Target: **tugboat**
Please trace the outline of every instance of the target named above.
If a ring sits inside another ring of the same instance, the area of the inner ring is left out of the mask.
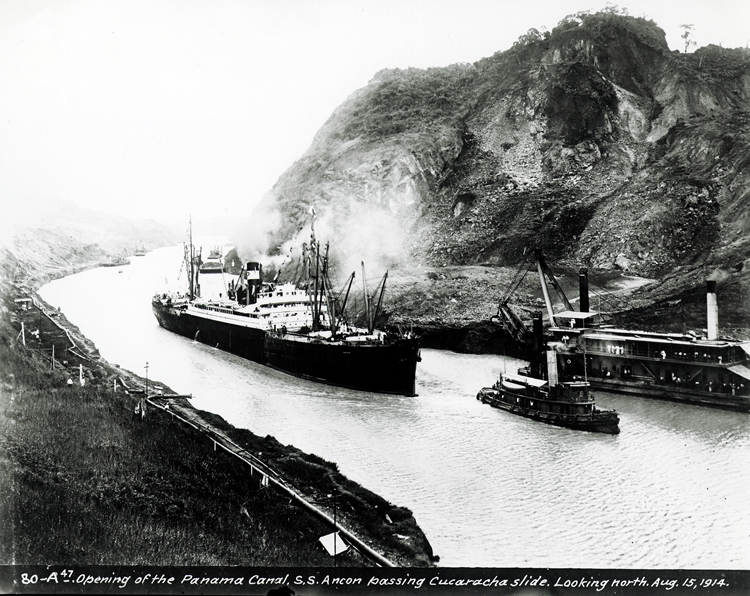
[[[350,275],[342,291],[335,295],[328,277],[328,246],[322,251],[312,226],[311,244],[302,248],[307,272],[307,285],[303,290],[292,283],[280,284],[264,282],[261,263],[247,262],[237,281],[232,281],[223,296],[203,299],[198,281],[201,261],[192,244],[192,235],[184,251],[189,284],[187,295],[157,294],[152,300],[152,310],[160,325],[168,330],[290,374],[323,383],[367,391],[414,396],[415,392],[416,365],[419,360],[419,339],[410,332],[391,333],[375,330],[374,323],[382,301],[387,273],[371,297],[365,292],[367,329],[355,327],[346,320],[345,310],[354,275]]]
[[[518,374],[503,373],[492,387],[482,388],[477,395],[477,399],[492,406],[533,420],[571,429],[610,434],[619,434],[619,417],[616,411],[596,409],[594,396],[589,392],[590,384],[584,379],[559,380],[557,366],[558,351],[564,351],[564,346],[544,346],[541,312],[533,314],[535,354],[528,368],[519,369]]]

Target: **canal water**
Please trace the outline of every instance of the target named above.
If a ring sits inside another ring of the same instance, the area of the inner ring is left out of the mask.
[[[517,368],[519,361],[508,358],[423,349],[417,376],[417,397],[388,396],[329,387],[298,379],[162,330],[150,311],[151,295],[177,283],[182,251],[177,247],[157,250],[120,268],[97,268],[49,283],[39,292],[93,340],[106,360],[145,376],[164,383],[179,393],[192,394],[194,407],[221,415],[230,423],[334,461],[344,474],[394,503],[411,509],[444,566],[732,569],[750,569],[750,419],[748,415],[632,397],[598,394],[598,404],[621,413],[621,435],[610,436],[550,427],[491,408],[475,400],[478,389],[491,384],[500,372]]]

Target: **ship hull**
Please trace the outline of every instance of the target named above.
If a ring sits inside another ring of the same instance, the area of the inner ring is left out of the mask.
[[[519,400],[522,405],[518,405],[518,396],[514,393],[492,388],[484,388],[477,394],[477,399],[484,403],[513,414],[551,425],[584,431],[611,434],[619,434],[619,417],[616,412],[598,410],[586,414],[543,411],[533,407],[529,403],[541,403],[538,399],[530,401],[526,395]]]
[[[263,347],[265,334],[263,330],[231,325],[213,320],[196,317],[177,307],[167,306],[157,303],[152,303],[152,310],[161,327],[165,329],[183,336],[220,349],[259,363],[265,364],[263,354]]]
[[[664,400],[748,413],[750,409],[750,397],[701,391],[694,391],[686,388],[674,387],[647,382],[636,381],[600,379],[590,378],[591,387],[603,391],[647,398]]]
[[[412,338],[397,339],[384,342],[353,342],[324,340],[293,333],[278,333],[197,317],[178,307],[169,306],[157,301],[152,304],[152,309],[160,325],[165,329],[292,375],[328,384],[366,391],[414,396],[415,392],[416,365],[419,359],[418,339]]]
[[[418,339],[399,339],[386,343],[366,343],[348,344],[344,342],[330,342],[323,340],[310,340],[300,335],[266,333],[264,345],[264,364],[297,376],[350,388],[385,393],[415,396],[415,383],[416,365],[419,358]]]

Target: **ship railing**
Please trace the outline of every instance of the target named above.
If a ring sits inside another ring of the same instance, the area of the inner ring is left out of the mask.
[[[693,363],[723,365],[735,364],[745,362],[746,358],[742,357],[738,358],[726,353],[721,354],[711,353],[703,351],[695,352],[682,351],[671,348],[671,352],[649,349],[640,349],[622,346],[610,345],[609,349],[588,345],[584,347],[585,354],[594,354],[608,356],[621,356],[635,358],[645,358],[674,363]]]
[[[195,304],[191,305],[195,308],[207,311],[216,312],[237,316],[241,316],[250,317],[252,313],[248,313],[225,307],[221,307],[213,305],[205,304]]]

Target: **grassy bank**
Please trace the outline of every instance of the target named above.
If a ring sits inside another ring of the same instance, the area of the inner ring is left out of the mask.
[[[78,383],[77,360],[64,350],[60,333],[32,334],[34,325],[24,326],[29,342],[25,348],[18,337],[20,321],[18,316],[13,326],[6,321],[0,329],[0,468],[0,563],[297,566],[329,566],[334,562],[317,540],[332,528],[270,487],[263,487],[242,463],[222,451],[214,451],[206,436],[153,407],[144,420],[132,415],[138,396],[113,391],[113,378],[128,374],[94,358],[84,364],[85,386]],[[339,519],[374,548],[401,566],[430,565],[432,551],[409,511],[395,506],[339,475],[335,465],[275,441],[238,430],[217,417],[200,412],[211,425],[219,426],[250,451],[262,451],[267,462],[311,500],[334,492],[338,495]],[[370,563],[352,549],[337,557],[337,565],[362,566]],[[56,343],[57,368],[52,369],[47,341]],[[34,311],[25,314],[27,321],[51,322]],[[13,302],[6,296],[6,316],[13,312]],[[129,374],[129,384],[136,387],[141,379]],[[54,318],[72,330],[61,313]]]
[[[220,454],[214,454],[193,430],[172,422],[153,409],[145,420],[133,417],[134,400],[103,394],[98,386],[67,385],[63,375],[49,373],[47,362],[3,345],[2,435],[9,474],[3,474],[2,509],[7,512],[12,540],[4,540],[3,563],[36,563],[205,565],[331,565],[331,561],[316,541],[331,530],[261,486],[240,467]]]

